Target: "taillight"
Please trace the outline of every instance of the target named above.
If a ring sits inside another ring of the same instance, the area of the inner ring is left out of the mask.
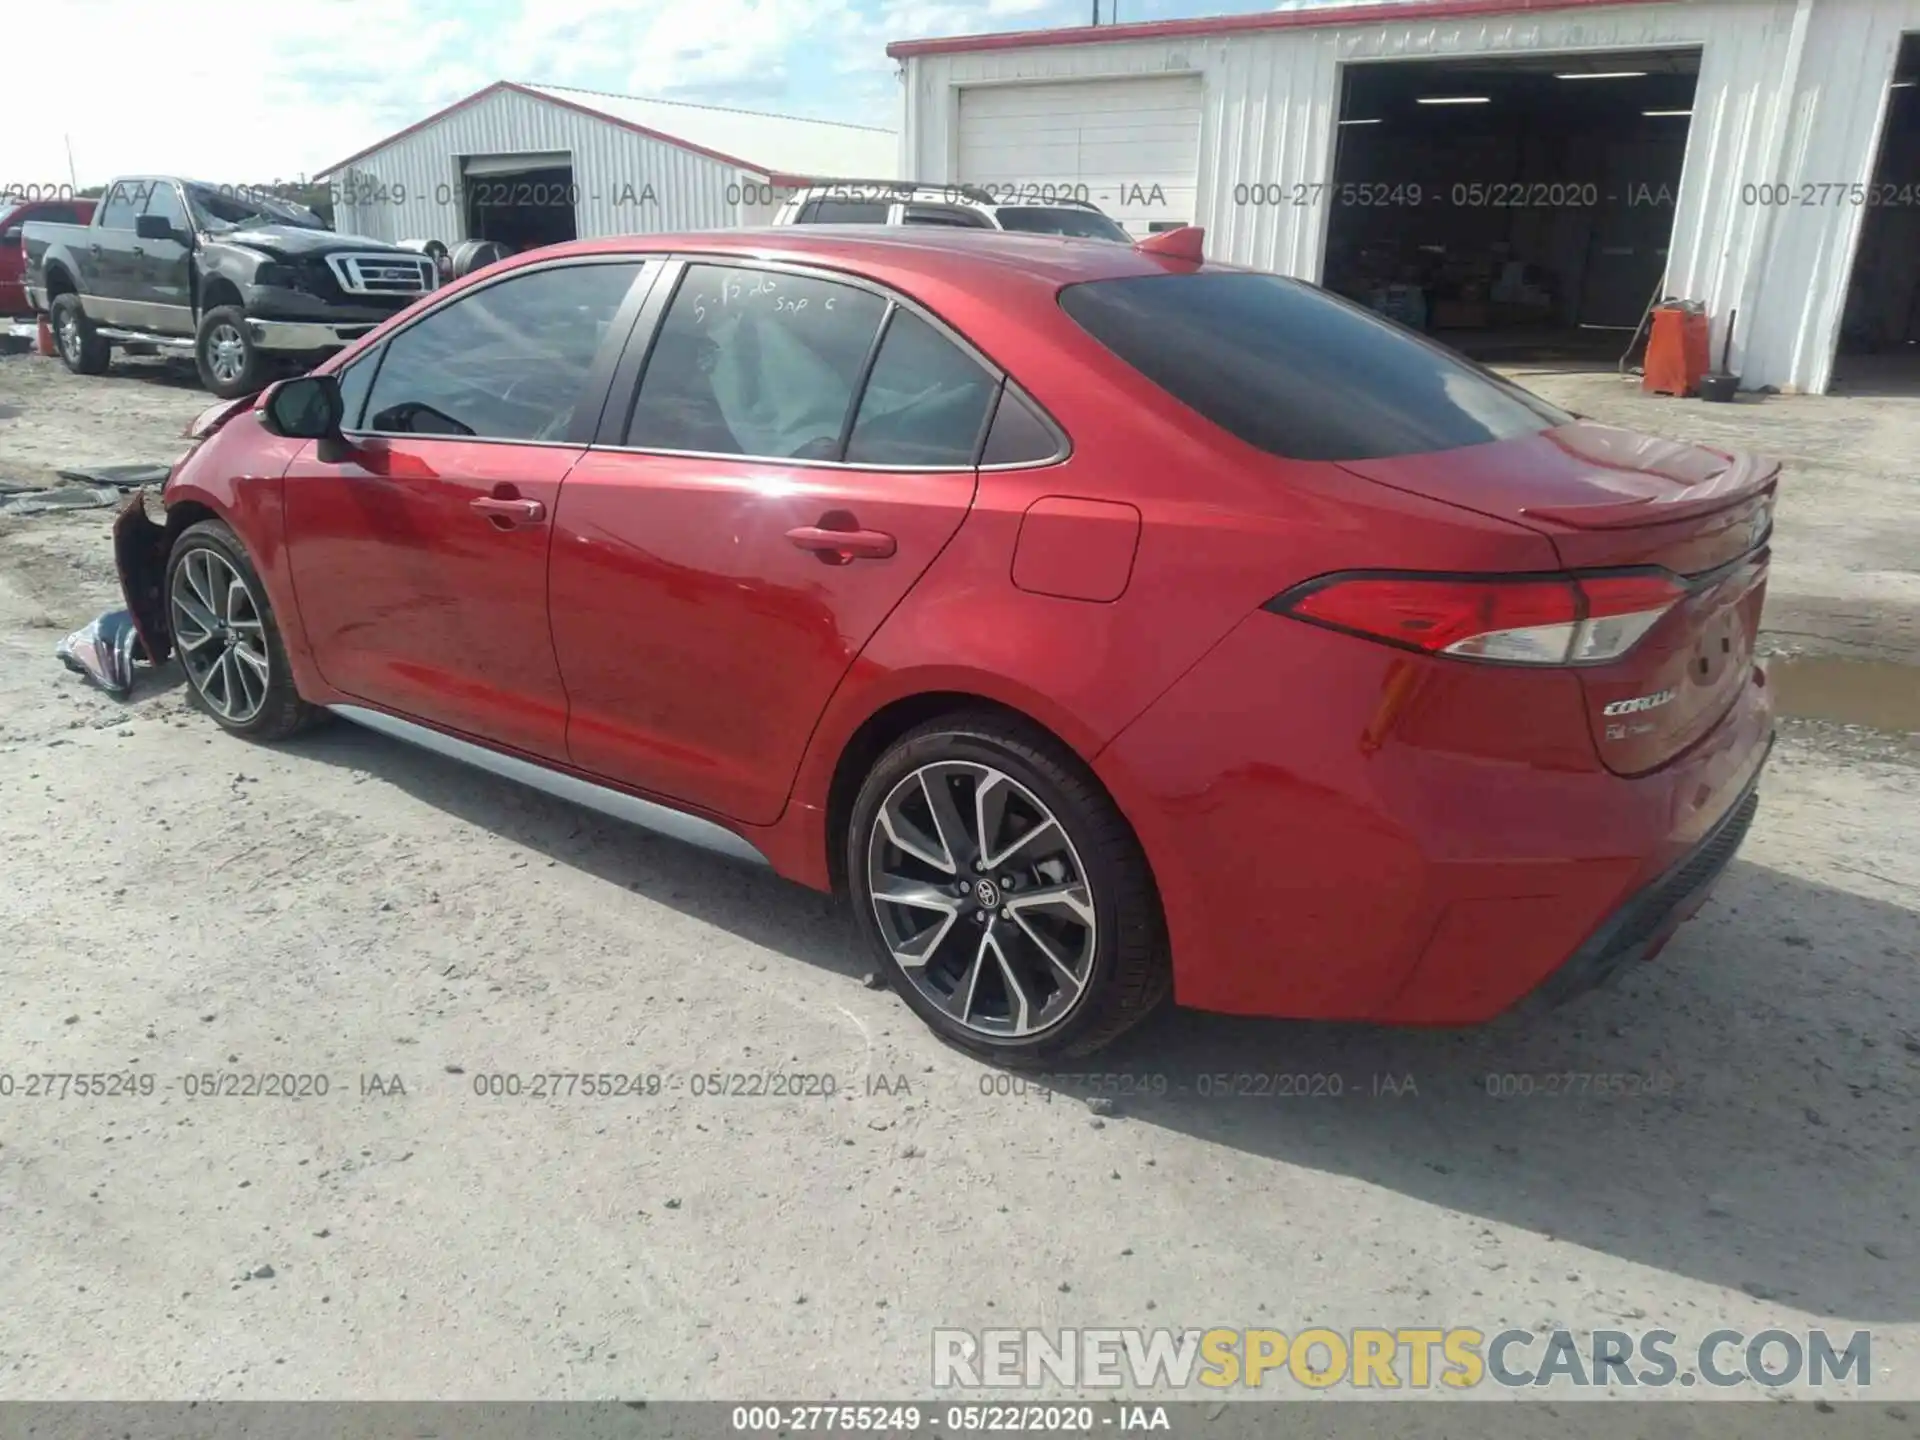
[[[1625,572],[1536,576],[1490,577],[1352,573],[1306,582],[1268,602],[1267,609],[1341,631],[1430,654],[1514,664],[1575,665],[1607,662],[1626,654],[1687,591],[1672,575],[1654,569]]]

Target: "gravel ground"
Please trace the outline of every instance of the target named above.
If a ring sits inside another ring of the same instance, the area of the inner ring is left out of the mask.
[[[185,705],[176,672],[150,678],[127,704],[85,688],[51,658],[57,637],[115,602],[104,511],[0,521],[0,1073],[112,1072],[154,1077],[149,1097],[0,1100],[0,1397],[836,1397],[926,1394],[933,1326],[1413,1326],[1670,1328],[1690,1343],[1714,1328],[1873,1330],[1871,1399],[1920,1400],[1920,914],[1920,762],[1902,740],[1836,725],[1787,724],[1752,836],[1711,903],[1651,967],[1573,1007],[1465,1032],[1388,1031],[1164,1013],[1103,1060],[1112,1114],[1067,1094],[1029,1093],[934,1041],[892,994],[865,988],[847,930],[824,898],[340,724],[271,750],[228,739]],[[1912,556],[1882,505],[1899,450],[1881,408],[1920,435],[1912,403],[1853,401],[1844,421],[1801,401],[1659,412],[1701,427],[1798,412],[1820,497],[1788,489],[1779,563],[1828,643],[1897,655],[1912,614]],[[29,478],[58,463],[167,459],[204,395],[134,372],[83,382],[44,361],[0,360],[0,477]],[[662,1077],[651,1099],[482,1098],[486,1076],[558,1070]],[[696,1097],[692,1076],[770,1070],[835,1077],[832,1100]],[[325,1098],[188,1098],[186,1079],[212,1070],[326,1076]],[[1206,1074],[1325,1075],[1339,1098],[1221,1099]],[[1634,1095],[1550,1093],[1565,1073],[1647,1077]],[[1530,1098],[1490,1098],[1488,1076],[1533,1088]],[[1627,413],[1640,397],[1578,379]],[[1851,444],[1865,459],[1841,478],[1833,460]]]

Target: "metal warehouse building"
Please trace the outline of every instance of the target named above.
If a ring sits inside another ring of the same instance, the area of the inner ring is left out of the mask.
[[[380,239],[496,240],[517,250],[582,237],[759,224],[771,219],[780,187],[820,177],[889,178],[897,162],[898,138],[891,130],[566,88],[500,81],[319,173],[337,190],[335,228]]]
[[[1188,222],[1205,226],[1210,257],[1307,278],[1362,299],[1487,359],[1617,356],[1654,297],[1700,301],[1711,316],[1714,361],[1731,331],[1730,366],[1749,388],[1920,387],[1920,0],[1417,0],[1189,20],[902,42],[889,47],[905,78],[902,174],[1043,195],[1070,187],[1139,232]]]

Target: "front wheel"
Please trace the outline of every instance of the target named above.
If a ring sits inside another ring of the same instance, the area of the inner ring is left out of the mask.
[[[207,312],[202,318],[197,332],[195,354],[197,368],[203,387],[222,399],[233,399],[253,394],[264,387],[269,377],[266,357],[258,351],[247,331],[244,311],[238,306],[221,306]]]
[[[230,527],[210,519],[191,526],[181,534],[168,559],[166,582],[170,631],[193,697],[225,730],[248,738],[269,741],[284,738],[304,727],[316,713],[298,695],[281,638],[261,580]]]
[[[854,802],[846,866],[858,925],[905,1001],[937,1031],[964,1048],[998,1061],[1032,1063],[1092,1053],[1146,1017],[1167,992],[1169,973],[1164,928],[1153,879],[1135,836],[1095,778],[1056,741],[1012,717],[980,712],[935,720],[903,736],[877,763]]]

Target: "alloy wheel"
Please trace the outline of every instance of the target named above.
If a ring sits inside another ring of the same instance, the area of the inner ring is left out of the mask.
[[[61,314],[58,329],[59,343],[64,357],[72,364],[78,365],[82,357],[83,344],[78,321],[71,310],[66,310]]]
[[[221,323],[210,331],[207,338],[207,363],[212,374],[222,383],[234,383],[246,366],[246,348],[244,339],[236,327],[229,323]]]
[[[173,635],[193,687],[222,721],[241,726],[256,718],[266,703],[270,672],[261,605],[244,578],[225,557],[208,547],[190,549],[174,571],[169,598]]]
[[[1063,825],[1032,791],[999,769],[972,761],[941,761],[919,767],[894,786],[880,806],[869,837],[867,875],[877,926],[892,956],[922,995],[971,1032],[999,1039],[1026,1038],[1057,1026],[1080,1005],[1090,982],[1097,941],[1096,913],[1087,874]]]

